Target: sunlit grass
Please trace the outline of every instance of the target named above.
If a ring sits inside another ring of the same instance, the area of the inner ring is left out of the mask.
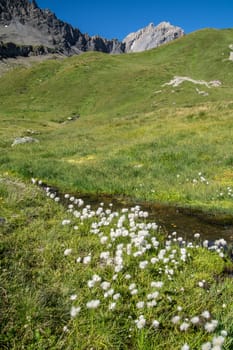
[[[212,340],[224,331],[228,334],[224,341],[224,349],[230,350],[232,345],[232,319],[231,310],[232,278],[223,274],[224,269],[232,265],[217,245],[213,251],[203,247],[198,233],[193,244],[186,242],[177,232],[166,237],[160,231],[156,224],[146,220],[147,214],[138,207],[126,208],[116,212],[113,207],[100,204],[96,210],[86,203],[66,194],[68,211],[59,204],[57,195],[48,189],[46,194],[28,184],[24,184],[11,177],[0,176],[1,215],[5,221],[1,223],[1,295],[1,312],[2,316],[0,344],[1,348],[20,349],[85,349],[89,348],[100,349],[180,349],[187,343],[191,349],[200,349],[202,344]]]
[[[3,76],[0,82],[1,124],[0,157],[2,170],[11,172],[27,178],[32,176],[39,177],[64,189],[81,192],[119,194],[138,199],[198,207],[208,210],[231,211],[232,201],[231,196],[219,196],[220,193],[226,193],[228,187],[233,185],[231,174],[233,161],[231,156],[232,146],[231,140],[232,132],[232,62],[227,60],[231,38],[231,31],[206,30],[195,33],[158,49],[138,54],[114,56],[105,55],[100,53],[89,53],[64,60],[47,61],[28,69],[18,69]],[[175,88],[162,85],[176,75],[180,75],[208,81],[219,79],[223,85],[215,88],[207,88],[208,96],[204,97],[198,94],[194,84],[186,82]],[[14,138],[20,136],[35,136],[41,143],[11,147]],[[196,182],[199,172],[208,180],[208,184]],[[71,116],[81,116],[77,119],[69,121]],[[203,51],[203,46],[207,41],[208,45]]]

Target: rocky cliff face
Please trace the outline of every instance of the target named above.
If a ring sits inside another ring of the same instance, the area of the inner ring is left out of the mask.
[[[68,55],[78,54],[87,51],[99,51],[107,53],[117,54],[125,52],[137,52],[142,51],[156,47],[162,44],[175,39],[183,35],[182,29],[172,26],[168,23],[164,22],[156,27],[152,24],[147,27],[129,35],[121,42],[115,39],[108,40],[98,36],[91,37],[87,34],[82,34],[79,30],[60,20],[49,10],[43,10],[39,8],[35,0],[0,0],[0,58],[4,58],[20,56],[41,55],[49,53],[58,53]]]
[[[139,52],[154,48],[178,38],[184,35],[184,31],[180,28],[172,25],[168,22],[163,22],[156,26],[152,23],[146,27],[134,33],[129,34],[123,41],[125,45],[125,52]]]
[[[108,53],[122,53],[124,50],[124,45],[117,40],[108,40],[97,36],[91,37],[86,34],[82,34],[79,30],[60,20],[49,10],[41,10],[37,5],[36,1],[22,0],[0,0],[0,51],[7,55],[6,45],[11,46],[11,54],[15,52],[16,56],[19,51],[30,54],[53,52],[56,52],[67,55],[77,54],[84,51],[100,51]],[[14,43],[16,50],[13,49],[13,45],[9,45],[9,43]],[[40,48],[38,52],[38,47]]]

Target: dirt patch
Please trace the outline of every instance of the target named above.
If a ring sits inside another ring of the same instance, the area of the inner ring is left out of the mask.
[[[93,161],[97,158],[93,155],[87,155],[89,156],[79,158],[77,159],[69,159],[65,160],[69,163],[74,164],[81,164],[86,163],[92,161]]]

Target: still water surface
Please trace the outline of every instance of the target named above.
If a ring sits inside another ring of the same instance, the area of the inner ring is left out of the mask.
[[[225,221],[218,218],[212,215],[204,214],[202,212],[192,211],[189,209],[178,208],[173,206],[167,206],[155,203],[141,202],[132,202],[131,200],[119,197],[114,197],[103,195],[98,196],[94,195],[78,195],[75,198],[82,198],[87,206],[89,203],[93,208],[97,208],[102,201],[106,208],[111,202],[113,205],[111,210],[117,210],[123,208],[129,208],[139,204],[141,210],[149,212],[149,220],[157,223],[165,232],[169,234],[176,231],[177,235],[181,236],[186,240],[192,240],[194,233],[200,233],[202,240],[208,239],[212,242],[217,239],[224,238],[229,243],[233,243],[233,219]]]

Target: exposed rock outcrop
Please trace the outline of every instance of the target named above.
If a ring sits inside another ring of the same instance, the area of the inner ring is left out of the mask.
[[[91,37],[86,34],[82,34],[79,30],[60,20],[49,10],[43,10],[38,7],[36,1],[22,0],[1,0],[0,5],[0,43],[1,41],[0,57],[13,57],[19,55],[42,54],[50,52],[56,52],[67,55],[77,54],[84,51],[100,51],[108,53],[122,53],[124,50],[124,44],[115,39],[109,40],[97,36]]]
[[[31,143],[37,143],[40,141],[36,139],[31,137],[26,136],[24,137],[17,137],[14,141],[11,146],[13,147],[20,144]]]
[[[87,51],[99,51],[107,53],[116,54],[127,52],[137,52],[147,50],[155,47],[184,35],[183,29],[175,27],[164,21],[156,27],[152,24],[147,27],[129,35],[121,42],[116,39],[108,40],[98,36],[91,36],[81,33],[79,29],[73,27],[69,24],[58,19],[54,13],[47,9],[43,10],[39,8],[35,0],[0,0],[0,59],[5,58],[21,56],[25,57],[33,55],[42,55],[50,53],[57,53],[65,55],[72,55],[81,53]]]
[[[191,83],[200,85],[204,85],[208,88],[215,87],[219,87],[223,84],[218,80],[215,80],[207,82],[203,80],[195,80],[189,77],[181,76],[176,76],[169,82],[162,85],[163,86],[171,86],[176,87],[183,83],[184,82],[191,82]]]
[[[146,27],[134,33],[129,34],[126,38],[123,39],[123,43],[125,44],[125,52],[139,52],[147,50],[154,48],[178,38],[184,35],[184,31],[180,28],[172,25],[168,22],[161,22],[159,25],[155,26],[152,22]]]

